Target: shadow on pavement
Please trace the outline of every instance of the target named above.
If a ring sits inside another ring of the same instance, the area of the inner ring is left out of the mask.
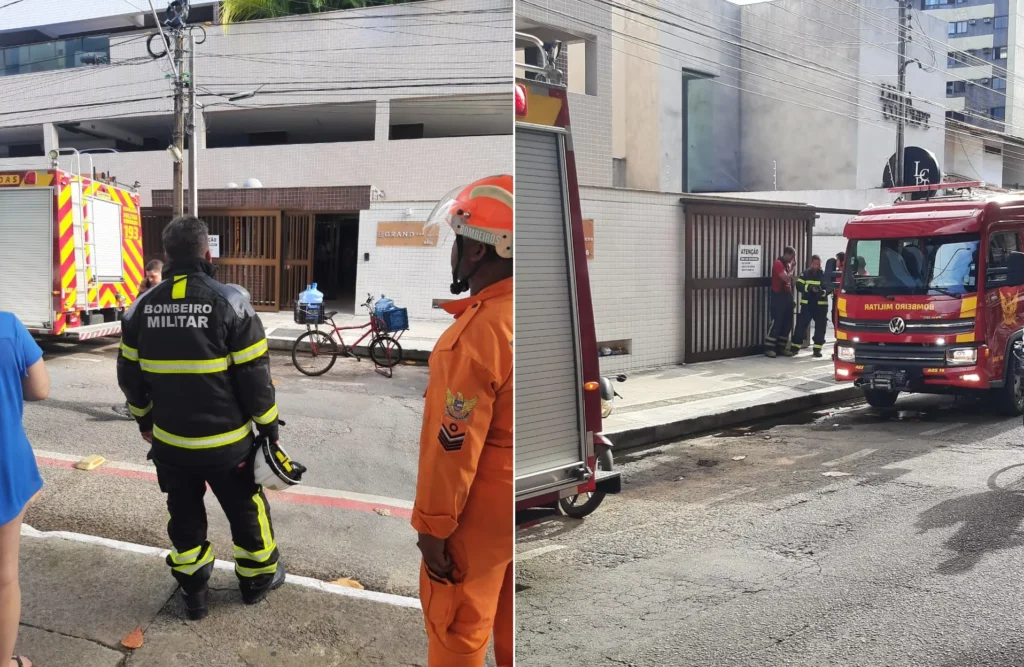
[[[939,564],[936,569],[937,573],[950,575],[964,573],[975,567],[987,553],[1024,546],[1024,537],[1019,531],[1024,515],[1024,493],[1014,488],[1019,482],[1000,488],[998,478],[1004,473],[1024,465],[1017,464],[1000,469],[992,474],[988,481],[989,491],[946,500],[921,513],[916,525],[920,534],[933,529],[947,528],[960,523],[959,529],[944,545],[956,554]]]
[[[87,403],[72,401],[67,401],[50,398],[45,401],[45,408],[55,408],[80,414],[87,417],[88,421],[111,422],[125,422],[129,419],[114,411],[115,404],[95,402]]]

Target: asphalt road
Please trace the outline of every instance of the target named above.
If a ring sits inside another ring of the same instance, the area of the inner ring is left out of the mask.
[[[876,411],[862,404],[796,417],[794,423],[746,429],[689,440],[620,457],[626,482],[623,494],[609,498],[587,520],[551,520],[520,530],[517,539],[517,666],[526,667],[565,665],[698,666],[738,665],[991,666],[1024,665],[1024,578],[1020,574],[1024,560],[1024,434],[1020,420],[997,417],[983,403],[915,396],[902,398],[893,411]]]
[[[327,375],[310,379],[295,371],[286,355],[273,353],[272,368],[280,413],[287,424],[282,430],[282,443],[292,457],[310,468],[303,483],[325,491],[328,503],[270,501],[278,541],[289,572],[329,580],[344,577],[356,579],[368,589],[417,597],[419,554],[415,546],[415,535],[401,511],[414,500],[419,430],[428,368],[421,366],[400,366],[391,380],[376,374],[371,363],[341,359]],[[116,384],[116,343],[104,342],[74,345],[50,344],[44,347],[53,385],[49,400],[25,406],[25,428],[38,455],[49,458],[50,452],[70,459],[98,453],[110,461],[152,470],[145,458],[148,449],[134,422],[117,415],[111,408],[124,400]],[[29,511],[25,522],[42,531],[65,530],[166,548],[166,507],[155,482],[143,474],[115,474],[110,466],[88,473],[44,462],[41,468],[46,484],[42,497]],[[211,493],[207,498],[215,556],[231,559],[231,543],[228,527]],[[330,497],[330,490],[344,492],[336,495],[368,494],[379,498],[366,503],[347,503]]]

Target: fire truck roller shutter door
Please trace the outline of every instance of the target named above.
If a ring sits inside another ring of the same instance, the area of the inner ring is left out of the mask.
[[[53,221],[54,209],[54,193],[52,188],[0,188],[0,263],[0,285],[9,286],[0,291],[0,309],[12,312],[27,328],[42,328],[54,319],[53,279],[55,236]]]
[[[529,277],[517,283],[515,292],[516,332],[516,401],[518,408],[516,440],[516,494],[553,485],[578,483],[571,472],[575,464],[585,465],[582,407],[574,287],[569,278],[567,209],[564,205],[562,137],[556,133],[517,128],[515,178],[518,240],[516,252],[517,274]],[[530,418],[530,409],[543,413],[543,418]]]

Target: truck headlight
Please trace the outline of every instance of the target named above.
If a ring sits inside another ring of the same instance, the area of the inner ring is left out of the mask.
[[[961,365],[972,365],[977,363],[978,356],[978,352],[977,348],[954,348],[946,351],[946,361],[948,365],[960,366]]]
[[[853,363],[855,360],[855,350],[853,347],[845,345],[840,345],[836,347],[837,358],[841,361]]]

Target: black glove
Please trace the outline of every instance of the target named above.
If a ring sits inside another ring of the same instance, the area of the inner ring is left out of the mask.
[[[261,437],[265,437],[272,443],[277,443],[279,440],[279,425],[277,420],[276,420],[270,424],[264,425],[257,425],[257,431]]]

